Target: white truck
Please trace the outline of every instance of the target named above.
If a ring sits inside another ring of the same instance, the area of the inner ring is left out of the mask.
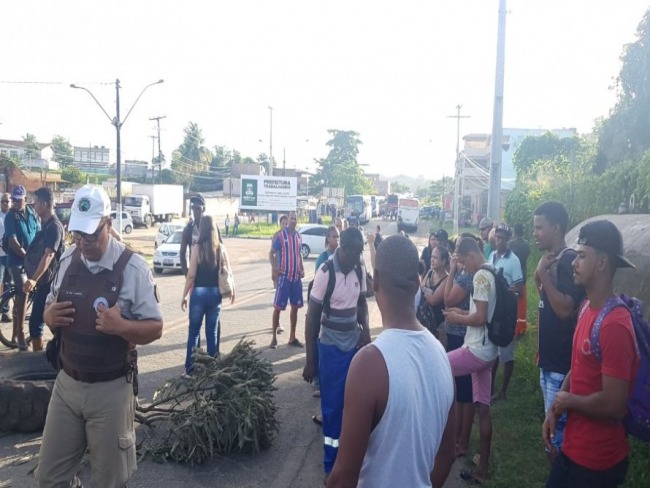
[[[173,217],[182,215],[184,204],[184,190],[182,185],[160,184],[134,184],[132,188],[132,194],[128,196],[124,199],[124,210],[131,214],[134,225],[143,225],[147,228],[151,226],[153,222],[167,222],[171,221]]]

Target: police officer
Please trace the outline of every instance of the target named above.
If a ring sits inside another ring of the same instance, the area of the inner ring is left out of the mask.
[[[49,406],[36,475],[41,488],[67,486],[72,481],[87,447],[89,451],[93,487],[123,487],[136,468],[134,417],[133,366],[129,359],[136,344],[147,344],[161,337],[163,323],[153,278],[146,262],[111,236],[110,199],[101,187],[86,185],[77,191],[71,212],[69,227],[75,242],[62,256],[58,273],[52,285],[44,314],[45,322],[62,340],[58,356],[62,368],[56,379]]]

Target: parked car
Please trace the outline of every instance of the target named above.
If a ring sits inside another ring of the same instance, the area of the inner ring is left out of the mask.
[[[317,224],[307,224],[300,227],[298,231],[302,238],[301,253],[304,260],[312,253],[319,255],[325,250],[325,238],[327,234],[328,226]]]
[[[155,273],[160,274],[165,270],[181,270],[180,254],[180,250],[182,235],[182,230],[177,230],[168,237],[166,241],[159,245],[155,251],[153,257],[153,269]],[[186,258],[189,265],[189,247],[186,251]]]
[[[133,229],[133,224],[131,216],[128,212],[122,212],[122,232],[126,234],[130,234]],[[117,226],[117,212],[113,211],[110,215],[112,219],[115,226]]]
[[[157,234],[155,238],[155,248],[156,248],[168,239],[171,234],[178,230],[182,230],[185,226],[182,224],[164,223],[160,225],[160,226]]]

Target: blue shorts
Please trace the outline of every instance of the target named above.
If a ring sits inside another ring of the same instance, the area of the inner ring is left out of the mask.
[[[542,390],[544,402],[544,406],[545,414],[552,407],[556,394],[559,392],[566,375],[545,370],[540,368],[540,385]],[[567,417],[566,413],[557,419],[555,436],[552,442],[553,446],[559,451],[562,445],[563,439],[563,434],[566,423]]]
[[[284,275],[278,276],[278,278],[274,301],[274,308],[277,310],[285,310],[289,302],[292,308],[301,308],[303,305],[303,288],[302,281],[299,277],[295,282],[290,280]]]

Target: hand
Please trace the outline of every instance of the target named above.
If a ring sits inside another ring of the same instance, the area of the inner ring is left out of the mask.
[[[565,391],[561,391],[556,394],[554,402],[552,406],[553,413],[557,416],[561,415],[569,410],[572,398],[572,396],[569,392]]]
[[[546,447],[551,453],[555,453],[556,449],[552,442],[555,436],[556,430],[556,417],[552,410],[553,409],[549,409],[542,426],[542,438],[544,443]]]
[[[46,320],[46,322],[51,329],[70,326],[74,323],[73,317],[75,310],[72,306],[72,302],[68,301],[63,302],[54,302],[49,305],[45,311],[44,315]]]
[[[182,311],[186,311],[187,309],[187,307],[188,301],[186,297],[182,299],[181,306]]]
[[[304,278],[305,277],[305,273],[304,269],[301,269],[300,274],[301,278]]]
[[[36,280],[31,279],[27,279],[25,283],[24,282],[23,291],[26,293],[30,293],[36,286]]]
[[[461,315],[463,314],[463,310],[457,307],[448,307],[443,310],[443,314],[451,312]]]
[[[536,275],[548,272],[553,263],[554,263],[558,260],[552,253],[548,253],[541,257],[538,263],[536,270]]]
[[[272,270],[272,280],[276,282],[280,274],[278,269],[274,267]]]
[[[107,308],[103,305],[100,304],[97,309],[96,329],[98,332],[110,335],[121,335],[123,327],[123,320],[121,314],[121,307],[117,302],[113,307]]]
[[[302,376],[305,382],[312,383],[314,379],[315,374],[314,373],[314,368],[312,362],[313,361],[307,360],[304,368]]]
[[[357,344],[357,349],[359,349],[371,343],[371,339],[370,335],[369,330],[363,329],[360,336],[359,340]]]
[[[231,305],[235,303],[235,291],[233,290],[230,296],[230,303]]]
[[[450,275],[454,276],[455,272],[456,274],[457,268],[458,257],[456,253],[454,253],[450,255]]]

